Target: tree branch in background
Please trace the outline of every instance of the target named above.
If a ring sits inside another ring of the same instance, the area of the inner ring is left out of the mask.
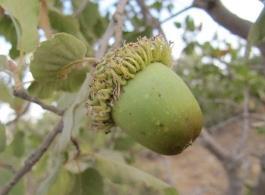
[[[222,26],[228,30],[232,33],[244,39],[247,39],[249,30],[250,30],[252,23],[237,16],[231,12],[222,4],[220,0],[194,0],[193,3],[194,7],[200,8],[206,11],[213,19],[215,21]],[[264,57],[265,55],[265,43],[261,43],[263,44],[258,45],[259,48]]]
[[[12,180],[10,181],[1,189],[0,194],[1,195],[7,195],[10,191],[19,181],[25,174],[29,172],[32,168],[40,159],[47,150],[57,135],[58,134],[62,131],[63,127],[63,122],[61,119],[59,122],[52,131],[49,132],[47,136],[39,147],[25,160],[24,165],[21,169],[18,170]]]
[[[194,7],[194,5],[191,5],[181,10],[176,13],[171,15],[165,19],[160,22],[162,24],[168,21],[181,14],[190,9]]]
[[[51,111],[52,112],[60,116],[64,115],[63,114],[63,111],[60,110],[56,107],[51,105],[47,105],[37,98],[35,97],[30,96],[24,89],[18,90],[14,89],[13,93],[14,95],[15,96],[28,101],[31,102],[33,102],[37,104],[43,108],[45,110]]]
[[[51,38],[52,34],[53,34],[52,29],[50,25],[48,13],[48,6],[46,0],[40,0],[40,6],[39,23],[40,27],[42,28],[44,32],[47,39]]]
[[[217,159],[219,159],[223,166],[226,171],[228,177],[229,183],[229,187],[227,191],[227,195],[242,195],[244,190],[244,184],[240,174],[241,167],[244,161],[245,153],[245,149],[247,145],[247,140],[249,136],[250,130],[250,125],[249,102],[249,91],[248,87],[242,92],[244,93],[243,114],[243,123],[242,132],[238,142],[235,146],[235,149],[230,152],[226,151],[224,147],[223,147],[205,130],[201,133],[202,143]],[[227,125],[226,121],[222,122],[223,126]]]
[[[114,34],[115,38],[115,42],[113,46],[114,48],[118,48],[121,44],[122,40],[122,35],[123,29],[124,17],[125,7],[128,2],[128,0],[126,1],[121,1],[117,8],[117,9],[113,17],[114,23],[115,23]]]
[[[144,0],[137,0],[137,2],[139,5],[141,9],[143,16],[144,19],[147,24],[152,27],[158,30],[161,35],[166,39],[165,33],[164,32],[159,21],[154,17],[152,15],[149,10],[149,9],[146,5]]]
[[[15,85],[13,93],[14,95],[15,96],[28,101],[31,102],[33,102],[37,104],[43,108],[44,109],[52,112],[60,116],[64,115],[63,114],[63,111],[60,110],[54,106],[50,105],[47,105],[37,98],[35,97],[30,96],[24,88],[20,79],[18,70],[17,65],[13,60],[8,60],[8,69],[12,72],[14,79]]]
[[[108,47],[109,40],[113,35],[115,31],[115,42],[118,41],[118,42],[121,41],[122,29],[121,29],[123,24],[123,18],[120,24],[118,26],[117,23],[117,16],[119,21],[121,19],[121,16],[118,16],[122,13],[123,14],[125,9],[126,3],[127,5],[128,0],[120,0],[118,3],[117,8],[114,14],[113,13],[113,17],[108,26],[107,29],[102,37],[99,42],[99,48],[97,52],[96,53],[96,58],[99,59],[105,54]],[[115,29],[115,28],[119,28],[120,29]],[[123,17],[122,15],[122,19]],[[116,46],[116,43],[115,44]]]

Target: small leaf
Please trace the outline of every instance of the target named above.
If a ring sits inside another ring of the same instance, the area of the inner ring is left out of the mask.
[[[14,139],[11,145],[9,146],[12,148],[13,152],[14,155],[19,158],[23,156],[25,152],[25,141],[24,136],[25,136],[24,132],[20,131],[16,132]]]
[[[4,125],[0,123],[0,153],[4,151],[6,146],[6,136],[5,129]]]
[[[65,15],[61,13],[57,10],[56,9],[53,9],[49,10],[49,16],[51,27],[57,31],[58,32],[63,32],[71,34],[82,40],[83,39],[85,40],[82,35],[80,31],[79,23],[77,18],[71,15]]]
[[[36,81],[33,81],[30,85],[27,90],[28,90],[29,94],[33,96],[36,96],[43,99],[46,98],[50,97],[52,94],[54,90],[54,86],[52,85],[47,85],[45,86],[40,84]]]
[[[91,168],[87,168],[84,172],[77,174],[73,174],[69,172],[62,168],[56,180],[50,190],[48,194],[51,195],[57,194],[70,195],[104,195],[103,186],[104,188],[103,179],[99,172],[95,169]]]
[[[191,32],[195,31],[195,24],[193,19],[189,16],[188,15],[185,19],[186,26],[186,30],[191,31]]]
[[[17,37],[16,30],[11,18],[7,15],[3,15],[2,18],[0,15],[0,35],[4,37],[7,41],[11,43],[11,51],[10,49],[9,54],[13,59],[16,58],[19,54],[19,52],[16,47],[17,45]]]
[[[97,3],[89,2],[78,16],[77,15],[80,25],[80,29],[86,39],[88,43],[92,43],[103,34],[107,25],[107,23],[106,19],[101,16],[99,10]],[[83,3],[83,1],[82,0],[76,0],[72,2],[74,7],[77,11]]]
[[[69,195],[74,195],[72,194],[79,195],[104,195],[103,186],[103,179],[99,172],[95,169],[91,168],[88,168],[88,169],[80,174],[75,175],[73,174],[70,175],[74,178],[74,184],[71,190],[70,191]]]
[[[31,61],[30,68],[34,78],[39,86],[35,83],[32,84],[36,86],[31,86],[32,91],[39,91],[41,95],[41,93],[48,85],[50,90],[59,90],[72,92],[77,90],[83,82],[86,76],[88,69],[87,67],[84,67],[84,63],[83,59],[85,56],[87,50],[86,47],[80,40],[69,34],[63,33],[58,33],[52,38],[44,42],[38,47],[33,56],[33,60]]]
[[[17,48],[22,51],[27,52],[29,52],[33,50],[37,46],[38,40],[38,35],[37,28],[38,24],[39,8],[39,1],[33,0],[20,0],[19,2],[16,0],[0,0],[0,5],[3,6],[10,16],[15,26],[16,31],[18,39]]]
[[[158,194],[168,195],[166,194],[175,195],[179,194],[176,191],[173,187],[158,179],[138,169],[128,165],[119,161],[114,160],[98,154],[94,156],[96,161],[95,166],[103,176],[109,179],[114,183],[119,184],[124,184],[132,186],[139,184],[143,186],[146,189],[148,189],[152,191],[154,190],[157,192],[161,192]]]

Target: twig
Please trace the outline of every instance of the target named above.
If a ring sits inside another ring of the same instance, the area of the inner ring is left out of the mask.
[[[212,133],[219,129],[224,127],[233,122],[235,122],[242,119],[243,115],[241,112],[240,114],[238,114],[227,119],[218,123],[218,124],[212,126],[206,129],[210,130],[209,131],[209,132],[213,132]]]
[[[76,138],[75,138],[71,136],[71,141],[72,143],[76,149],[75,159],[76,158],[78,158],[80,156],[81,152],[79,144]]]
[[[146,23],[151,26],[157,29],[162,36],[166,39],[165,33],[164,32],[159,21],[158,20],[158,19],[153,16],[152,15],[149,10],[149,9],[146,5],[144,0],[137,0],[138,3],[142,11],[143,16]]]
[[[113,17],[115,24],[114,32],[115,38],[115,42],[113,46],[114,48],[118,48],[120,46],[122,39],[122,34],[124,19],[124,15],[125,7],[128,1],[129,0],[124,0],[126,1],[121,1],[117,8],[116,12]]]
[[[167,18],[161,21],[160,23],[162,24],[172,19],[177,16],[190,9],[194,7],[194,5],[191,5],[181,10],[174,14],[173,14]]]
[[[13,92],[14,96],[15,96],[28,101],[31,102],[33,102],[37,104],[43,108],[44,109],[52,112],[60,116],[64,115],[63,114],[63,111],[60,110],[54,106],[50,105],[47,105],[37,98],[35,97],[30,96],[24,89],[16,90],[15,88]]]
[[[40,27],[44,30],[45,35],[47,39],[51,38],[52,34],[53,34],[52,29],[50,25],[48,13],[48,6],[46,0],[40,0],[40,8],[39,23]]]
[[[128,1],[129,0],[120,0],[118,3],[117,8],[113,16],[114,16],[110,22],[104,34],[100,40],[99,43],[99,48],[96,54],[96,58],[99,59],[104,55],[108,47],[108,42],[110,38],[111,38],[115,31],[116,26],[115,23],[115,18],[118,12],[119,13],[124,13],[124,10],[126,5]],[[118,33],[117,36],[119,36]]]
[[[37,149],[25,160],[24,165],[21,169],[19,169],[13,178],[1,189],[0,194],[1,195],[7,195],[10,191],[23,176],[30,171],[35,164],[40,160],[43,155],[47,150],[51,144],[58,134],[62,131],[63,127],[63,122],[61,119],[59,122],[54,128],[47,136],[39,147],[38,149]]]

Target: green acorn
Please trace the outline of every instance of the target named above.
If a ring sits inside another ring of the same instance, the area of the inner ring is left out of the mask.
[[[91,123],[93,128],[108,132],[114,126],[118,126],[139,143],[156,152],[167,155],[177,154],[190,145],[199,134],[202,126],[202,114],[199,105],[189,89],[179,76],[170,69],[171,61],[171,46],[160,36],[151,39],[143,38],[134,43],[125,44],[122,48],[109,52],[97,66],[95,71],[92,75],[90,86],[90,92],[87,104],[88,106],[88,113],[91,118]]]

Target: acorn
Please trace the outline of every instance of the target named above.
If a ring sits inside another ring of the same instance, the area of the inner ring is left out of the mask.
[[[158,36],[150,39],[142,38],[136,42],[124,44],[124,46],[108,53],[96,67],[95,71],[91,74],[90,91],[87,103],[88,107],[88,114],[91,120],[91,124],[92,128],[109,132],[111,128],[117,126],[123,130],[137,142],[150,149],[158,153],[166,155],[173,155],[181,152],[194,141],[201,131],[203,120],[201,110],[195,98],[187,86],[177,74],[171,70],[172,59],[171,58],[171,45],[161,37]]]

